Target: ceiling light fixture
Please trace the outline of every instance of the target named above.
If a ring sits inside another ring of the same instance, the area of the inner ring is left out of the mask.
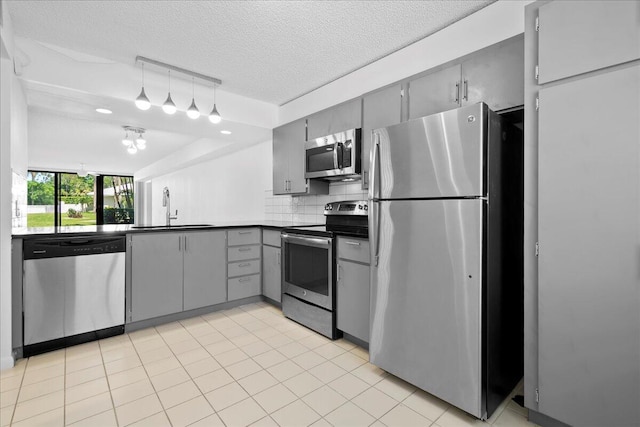
[[[151,105],[149,100],[145,93],[144,86],[144,62],[142,65],[142,89],[139,96],[136,99],[135,104],[139,109],[143,110],[147,110],[149,109]]]
[[[141,62],[143,66],[143,84],[139,99],[143,97],[149,105],[145,109],[149,108],[150,104],[144,92],[144,64],[149,64],[169,70],[169,92],[166,100],[162,107],[166,114],[174,114],[177,109],[171,98],[170,86],[171,78],[170,71],[175,71],[192,77],[192,102],[186,112],[188,117],[195,120],[200,117],[200,112],[195,103],[195,78],[197,78],[213,84],[214,94],[214,105],[208,119],[213,123],[219,123],[222,119],[217,109],[216,102],[216,88],[223,82],[219,79],[158,61],[140,56],[136,56],[136,63]],[[136,100],[136,105],[138,105],[138,100]]]
[[[199,110],[196,105],[194,96],[195,92],[194,78],[192,76],[192,102],[186,113],[189,118],[194,119],[194,120],[199,118],[200,114]]]
[[[167,98],[162,107],[163,111],[167,114],[172,115],[177,111],[175,104],[172,100],[170,91],[171,89],[171,70],[168,70],[169,84],[169,89]]]
[[[133,154],[137,153],[138,150],[142,150],[146,149],[146,145],[147,141],[143,136],[146,130],[142,128],[128,126],[124,125],[126,126],[122,126],[125,131],[126,135],[122,142],[127,148],[128,153]],[[129,138],[129,133],[131,133],[133,137]],[[137,137],[134,136],[137,134]]]
[[[232,132],[228,130],[221,130],[220,132],[221,134],[230,135]]]
[[[96,110],[95,111],[102,114],[112,114],[112,111],[108,109],[104,108],[96,108]]]
[[[217,110],[216,105],[216,85],[214,84],[213,93],[214,91],[214,99],[213,97],[214,103],[213,108],[210,114],[209,113],[209,118],[210,122],[216,124],[220,123],[222,119],[221,116]]]

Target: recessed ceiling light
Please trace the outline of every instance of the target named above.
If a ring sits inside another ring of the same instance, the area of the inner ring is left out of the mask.
[[[103,114],[112,114],[112,111],[108,109],[104,108],[96,108],[96,112]]]
[[[226,135],[229,135],[233,132],[226,130],[222,130],[219,132]]]

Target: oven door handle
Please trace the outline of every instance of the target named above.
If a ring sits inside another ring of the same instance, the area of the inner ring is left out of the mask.
[[[308,246],[330,246],[332,239],[328,238],[311,237],[307,236],[294,235],[283,233],[281,236],[283,241],[287,242],[296,243]]]

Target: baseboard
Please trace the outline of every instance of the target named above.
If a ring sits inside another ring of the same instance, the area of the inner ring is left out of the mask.
[[[12,356],[5,356],[7,357],[2,357],[0,360],[0,370],[3,370],[11,368],[15,365],[14,360]]]

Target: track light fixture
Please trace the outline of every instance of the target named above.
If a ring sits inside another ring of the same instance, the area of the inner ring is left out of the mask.
[[[136,106],[143,110],[149,109],[151,105],[144,90],[144,65],[149,64],[169,70],[169,89],[167,99],[162,106],[163,111],[168,114],[173,114],[178,110],[171,97],[171,72],[172,70],[192,77],[192,101],[186,112],[188,117],[195,120],[200,117],[200,112],[195,102],[195,78],[197,78],[213,84],[214,94],[214,103],[213,108],[208,116],[210,121],[215,124],[220,123],[222,118],[217,109],[216,102],[216,87],[222,84],[221,80],[205,75],[175,66],[140,56],[136,56],[136,62],[142,62],[142,89],[140,94],[136,100]],[[139,145],[137,149],[142,149]]]
[[[139,109],[143,110],[147,110],[149,109],[151,105],[149,100],[145,93],[144,86],[144,62],[142,65],[142,87],[141,91],[139,95],[136,99],[135,104]]]
[[[122,142],[127,148],[128,153],[133,154],[137,153],[138,150],[142,150],[146,149],[146,141],[143,136],[146,130],[142,128],[128,126],[124,125],[126,126],[122,126],[125,131],[126,135]],[[131,137],[128,136],[131,132]],[[137,137],[135,136],[137,133]]]

